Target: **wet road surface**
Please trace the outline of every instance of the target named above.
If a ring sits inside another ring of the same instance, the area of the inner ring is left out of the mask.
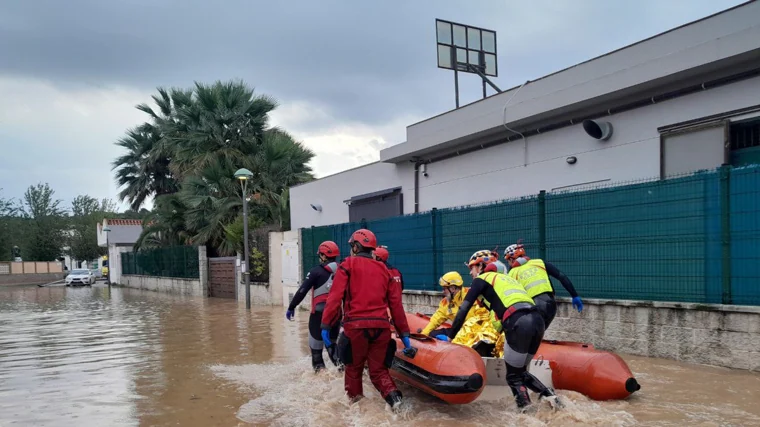
[[[58,426],[232,426],[253,425],[408,426],[515,425],[620,425],[697,426],[760,425],[760,374],[624,355],[643,389],[624,402],[594,402],[576,393],[560,391],[569,408],[556,414],[544,406],[534,415],[516,415],[514,403],[506,387],[487,388],[479,400],[466,406],[449,406],[400,384],[407,401],[401,414],[391,414],[367,380],[364,387],[366,399],[350,407],[343,396],[342,377],[333,369],[316,376],[310,370],[306,332],[308,312],[298,312],[296,322],[284,321],[284,308],[254,307],[250,313],[234,301],[183,297],[100,285],[90,288],[0,287],[0,426],[13,425]]]

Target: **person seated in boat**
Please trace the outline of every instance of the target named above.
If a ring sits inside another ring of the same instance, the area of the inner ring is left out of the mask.
[[[322,317],[322,339],[328,347],[332,347],[331,330],[339,324],[343,307],[343,331],[339,336],[337,344],[341,362],[345,364],[344,377],[344,387],[349,399],[354,402],[363,396],[362,376],[364,367],[367,362],[371,382],[390,406],[396,411],[402,401],[402,395],[390,375],[389,370],[395,356],[396,342],[392,337],[387,311],[390,310],[394,324],[404,345],[404,353],[413,358],[415,351],[410,342],[410,331],[403,305],[400,287],[395,282],[386,266],[373,258],[372,253],[377,247],[377,237],[368,229],[359,229],[353,233],[349,241],[353,255],[342,262],[338,268]]]
[[[485,301],[501,323],[505,335],[504,357],[507,368],[507,383],[513,393],[518,408],[525,410],[531,403],[527,388],[538,393],[541,399],[547,400],[556,408],[561,405],[554,391],[547,387],[527,370],[528,365],[534,357],[543,338],[545,328],[542,316],[537,310],[534,302],[520,283],[507,275],[489,271],[485,271],[488,265],[495,262],[493,254],[490,250],[482,250],[474,253],[466,264],[470,269],[470,274],[473,280],[454,320],[448,335],[452,340],[464,324],[468,310],[479,300]]]
[[[444,340],[448,340],[448,333],[450,328],[439,328],[443,323],[452,321],[457,313],[467,292],[467,288],[463,288],[464,282],[461,275],[455,271],[451,271],[440,277],[439,284],[443,289],[444,297],[439,304],[438,308],[431,318],[427,326],[420,332],[421,334]],[[472,316],[473,312],[469,312],[467,317]]]
[[[323,241],[318,248],[318,255],[320,264],[312,268],[290,302],[286,312],[286,318],[292,322],[296,308],[303,300],[308,292],[312,292],[311,311],[309,318],[309,346],[311,350],[313,368],[316,373],[325,368],[324,360],[322,355],[324,344],[322,339],[320,326],[323,312],[333,280],[334,275],[338,268],[336,260],[340,253],[337,244],[332,241]],[[337,325],[331,329],[330,333],[334,341],[338,337],[340,325]],[[328,348],[328,355],[333,363],[337,365],[337,361]]]
[[[504,252],[504,258],[511,267],[508,273],[509,276],[515,279],[523,285],[528,294],[534,301],[544,320],[545,328],[548,329],[556,314],[557,308],[554,289],[550,280],[550,276],[558,280],[571,295],[573,307],[581,312],[583,308],[582,301],[569,278],[551,263],[538,259],[532,259],[527,256],[523,245],[518,243],[508,246]]]

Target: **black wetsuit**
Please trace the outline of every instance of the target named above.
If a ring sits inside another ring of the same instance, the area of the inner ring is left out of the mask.
[[[557,309],[557,305],[554,292],[547,292],[537,295],[533,298],[536,305],[544,320],[546,330],[550,325],[553,321],[556,315]],[[544,260],[538,260],[544,263],[546,273],[550,277],[558,280],[573,298],[578,296],[578,294],[569,278],[554,265]],[[554,284],[549,280],[550,284],[554,290]]]
[[[519,407],[527,406],[530,402],[526,387],[543,396],[553,396],[554,392],[548,388],[535,377],[527,371],[527,367],[538,349],[543,337],[545,329],[543,319],[541,315],[534,305],[526,303],[516,303],[510,307],[506,307],[492,285],[480,278],[475,278],[453,322],[449,334],[450,340],[454,339],[464,323],[468,312],[477,299],[481,297],[487,301],[498,319],[502,319],[502,331],[506,336],[504,352],[504,358],[507,365],[507,373],[506,380],[515,397]],[[508,311],[512,313],[503,321]]]
[[[322,355],[324,344],[321,337],[321,325],[322,315],[326,300],[326,293],[323,297],[315,297],[312,302],[312,307],[309,319],[309,345],[312,355],[312,364],[314,369],[317,370],[325,367],[324,361]],[[333,274],[328,268],[332,260],[312,268],[301,285],[288,306],[288,310],[293,311],[303,300],[310,291],[319,289],[329,281]],[[333,343],[335,343],[339,333],[340,325],[339,323],[331,329],[330,336]]]

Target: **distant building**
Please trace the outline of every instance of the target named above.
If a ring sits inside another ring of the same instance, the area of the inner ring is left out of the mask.
[[[760,163],[760,2],[753,1],[674,29],[642,41],[407,127],[406,141],[380,151],[380,161],[294,187],[290,189],[291,223],[292,229],[378,218],[517,197],[593,184],[669,176],[722,166]]]
[[[108,247],[108,265],[110,272],[110,276],[112,283],[119,283],[121,275],[121,253],[133,251],[133,247],[142,232],[142,220],[136,219],[104,219],[103,222],[97,225],[97,240],[100,247]],[[102,230],[107,226],[110,228],[110,232],[106,233]],[[102,268],[102,259],[100,265]]]

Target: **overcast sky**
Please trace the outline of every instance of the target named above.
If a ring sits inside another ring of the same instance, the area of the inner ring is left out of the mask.
[[[404,141],[406,125],[454,108],[453,74],[436,67],[435,18],[441,18],[497,31],[499,76],[494,82],[505,89],[744,2],[739,0],[496,0],[469,1],[415,0],[356,1],[152,0],[2,0],[0,8],[0,197],[21,197],[28,185],[47,181],[66,204],[78,194],[116,198],[117,191],[109,163],[121,153],[114,143],[125,130],[147,119],[134,105],[148,101],[157,86],[190,87],[194,82],[242,78],[261,92],[274,96],[281,104],[273,116],[273,123],[284,127],[318,154],[311,164],[319,177],[377,160],[379,149]],[[482,92],[477,76],[460,77],[462,103],[478,99]]]

